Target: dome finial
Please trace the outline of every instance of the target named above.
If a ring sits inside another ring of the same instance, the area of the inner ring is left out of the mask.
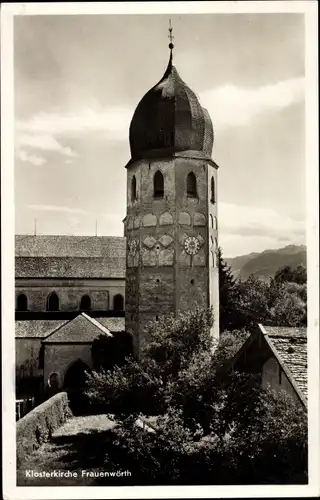
[[[173,29],[171,23],[171,19],[169,19],[169,30],[168,28],[169,33],[168,37],[170,40],[169,46],[170,52],[170,58],[172,61],[172,51],[174,47],[173,41],[174,37],[172,34]]]

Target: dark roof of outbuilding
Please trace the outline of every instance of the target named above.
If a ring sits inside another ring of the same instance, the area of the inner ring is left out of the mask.
[[[107,336],[112,336],[111,332],[96,319],[89,317],[86,313],[81,313],[75,318],[62,325],[49,335],[43,340],[43,344],[68,343],[90,343],[103,334]]]
[[[164,156],[173,155],[178,152],[187,151],[201,152],[202,157],[211,159],[213,143],[213,128],[209,113],[200,104],[196,95],[182,80],[172,62],[172,52],[168,66],[161,80],[152,88],[145,95],[139,103],[134,113],[130,126],[130,143],[132,159],[138,159],[150,156],[150,152],[157,152],[157,156]]]
[[[15,239],[15,278],[42,278],[46,277],[55,278],[125,278],[125,270],[126,242],[125,237],[70,236],[43,236],[17,235]]]
[[[23,321],[15,321],[15,338],[45,338],[59,327],[68,322],[65,320],[27,320]]]
[[[302,393],[303,397],[307,400],[307,328],[283,327],[275,327],[259,325],[261,332],[262,332],[277,358],[281,366],[288,375],[292,384],[297,386],[298,390]]]

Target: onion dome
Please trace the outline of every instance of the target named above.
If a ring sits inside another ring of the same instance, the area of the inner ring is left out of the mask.
[[[170,57],[168,66],[161,80],[145,94],[135,110],[130,126],[130,144],[132,160],[143,158],[177,156],[187,156],[211,159],[213,144],[213,128],[209,113],[200,104],[195,94],[182,80],[173,64],[172,49],[174,44],[170,43]]]

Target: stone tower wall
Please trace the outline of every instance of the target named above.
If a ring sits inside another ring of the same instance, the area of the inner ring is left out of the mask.
[[[216,204],[211,204],[211,176],[215,176],[215,185],[217,184],[216,169],[203,160],[187,158],[176,158],[169,160],[138,161],[129,167],[127,173],[127,213],[126,224],[127,246],[126,279],[126,330],[133,334],[134,350],[138,353],[148,329],[148,323],[155,320],[161,315],[190,310],[197,304],[204,307],[213,306],[215,317],[214,335],[219,336],[219,329],[217,313],[219,308],[217,260],[215,254],[217,249]],[[154,198],[153,187],[153,178],[158,169],[164,175],[164,198]],[[193,198],[187,195],[187,176],[192,171],[197,177],[197,197]],[[186,250],[185,243],[187,237],[196,237],[199,242],[199,247],[194,255],[189,255]],[[135,175],[137,199],[132,201],[131,184]]]

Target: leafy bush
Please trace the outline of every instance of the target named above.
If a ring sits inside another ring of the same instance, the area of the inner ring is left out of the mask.
[[[307,425],[305,412],[296,405],[289,396],[262,389],[259,375],[232,373],[221,378],[220,369],[224,362],[231,358],[248,336],[246,331],[223,332],[218,348],[214,349],[214,342],[210,332],[213,319],[210,311],[196,309],[186,315],[176,318],[161,319],[150,327],[147,344],[144,348],[139,361],[128,360],[127,365],[105,372],[92,374],[88,382],[87,393],[93,401],[113,403],[117,425],[114,431],[120,453],[118,453],[119,468],[130,468],[138,484],[227,484],[299,483],[307,481]],[[156,432],[147,432],[136,425],[139,415],[154,412]]]
[[[167,413],[157,418],[155,433],[147,432],[135,425],[132,417],[125,419],[115,430],[119,445],[127,462],[121,466],[130,466],[136,480],[140,484],[187,484],[296,484],[307,483],[307,421],[305,412],[287,395],[261,389],[254,377],[242,374],[234,374],[224,388],[218,389],[214,398],[215,402],[208,411],[207,417],[211,424],[211,430],[207,433],[197,418],[197,425],[192,426],[185,420],[185,410],[176,406],[168,408]]]
[[[44,442],[50,438],[53,432],[65,422],[72,415],[69,407],[69,403],[67,393],[63,392],[57,394],[34,409],[17,422],[16,429],[17,457],[17,462],[18,468],[27,457],[31,453],[36,449]]]

